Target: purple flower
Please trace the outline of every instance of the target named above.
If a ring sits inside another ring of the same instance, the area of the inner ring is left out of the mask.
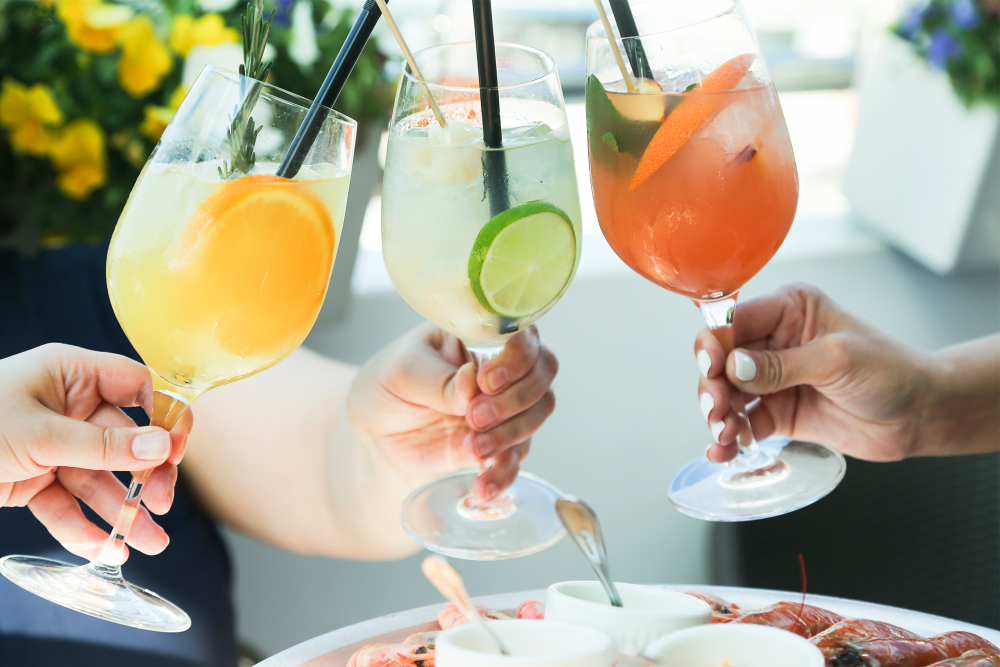
[[[940,69],[945,69],[948,60],[954,57],[961,55],[962,51],[961,46],[943,29],[936,29],[930,36],[930,40],[927,49],[927,58],[934,66]]]
[[[909,9],[900,27],[900,33],[908,39],[912,39],[917,33],[921,27],[923,19],[930,6],[918,7],[914,6]]]
[[[949,6],[949,13],[952,20],[960,29],[967,30],[974,28],[978,25],[979,19],[976,5],[974,0],[952,0]]]
[[[275,4],[273,22],[279,25],[287,25],[290,21],[292,7],[296,0],[277,0]]]

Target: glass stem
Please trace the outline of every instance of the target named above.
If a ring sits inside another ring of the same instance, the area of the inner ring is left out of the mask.
[[[504,350],[504,345],[496,346],[472,346],[465,344],[467,350],[472,358],[477,373],[483,364],[499,355]],[[494,460],[491,458],[480,464],[481,473],[492,467]]]
[[[129,486],[125,500],[108,539],[99,556],[86,566],[91,573],[110,579],[121,578],[120,566],[124,559],[125,544],[137,514],[143,488],[154,469],[135,472]],[[168,431],[173,428],[192,402],[201,392],[193,392],[168,385],[154,374],[153,379],[154,388],[153,409],[150,421],[151,425],[158,426]]]
[[[772,457],[761,451],[753,435],[743,393],[731,385],[731,406],[737,417],[739,432],[737,437],[738,455],[733,464],[739,468],[756,469],[773,463]],[[738,291],[726,297],[710,301],[694,300],[716,338],[720,343],[728,356],[735,348],[733,325],[735,308],[738,296]]]

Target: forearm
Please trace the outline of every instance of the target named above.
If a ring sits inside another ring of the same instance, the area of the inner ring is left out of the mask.
[[[400,527],[399,512],[402,496],[417,483],[398,476],[357,438],[346,414],[347,397],[357,369],[305,350],[299,350],[281,364],[258,375],[208,393],[194,405],[195,423],[183,468],[205,507],[217,519],[270,544],[301,553],[358,559],[400,558],[417,548]]]
[[[1000,450],[1000,335],[993,335],[942,349],[933,355],[934,363],[931,375],[930,403],[927,409],[928,423],[921,438],[920,455],[968,454]]]

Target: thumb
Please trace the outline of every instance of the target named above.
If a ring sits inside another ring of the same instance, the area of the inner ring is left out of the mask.
[[[94,470],[108,470],[133,471],[153,468],[166,460],[170,453],[170,433],[158,427],[106,427],[61,416],[42,435],[31,444],[30,458],[36,463],[43,466],[66,466]]]
[[[470,402],[478,393],[478,387],[476,369],[474,363],[468,362],[460,367],[452,376],[443,389],[442,404],[451,408],[447,413],[455,415],[464,415]]]
[[[727,357],[726,374],[735,387],[749,394],[762,395],[772,394],[794,386],[807,385],[815,386],[827,384],[836,372],[835,366],[818,341],[803,346],[780,350],[758,350],[736,349]]]

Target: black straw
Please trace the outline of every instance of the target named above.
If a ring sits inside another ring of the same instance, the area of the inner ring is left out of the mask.
[[[653,80],[653,75],[646,54],[639,38],[639,32],[629,4],[628,0],[608,0],[610,5],[634,74],[639,77]],[[609,35],[608,39],[613,39],[613,35]]]
[[[502,148],[502,135],[495,44],[490,0],[472,0],[474,19],[480,89],[484,142],[488,150],[484,151],[484,170],[485,188],[489,199],[491,216],[495,216],[510,208],[507,173],[504,152],[496,149]]]
[[[359,58],[381,15],[380,11],[375,0],[366,0],[347,38],[299,128],[277,172],[280,177],[293,178],[297,173],[320,131],[328,115],[328,110],[333,107],[349,76]]]

